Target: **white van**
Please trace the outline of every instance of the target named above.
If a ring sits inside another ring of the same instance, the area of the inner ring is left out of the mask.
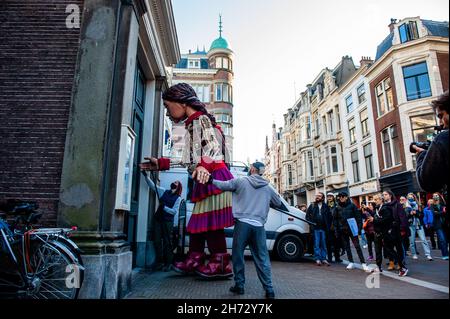
[[[300,259],[308,249],[308,242],[309,226],[305,219],[305,213],[291,206],[280,196],[283,205],[282,209],[275,208],[271,207],[268,216],[267,222],[265,225],[267,240],[267,246],[269,251],[283,261],[296,261]],[[160,172],[160,185],[168,190],[172,182],[179,180],[183,186],[182,198],[186,201],[186,226],[192,213],[194,204],[190,200],[193,183],[192,179],[185,168],[173,168],[168,171]],[[248,171],[248,167],[244,165],[231,165],[230,170],[234,177],[246,176]],[[230,252],[232,247],[233,227],[225,229],[227,248]],[[179,217],[177,213],[174,220],[174,227],[178,229]],[[185,251],[189,244],[189,236],[185,236]]]

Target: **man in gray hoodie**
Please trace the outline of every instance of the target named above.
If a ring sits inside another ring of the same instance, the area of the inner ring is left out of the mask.
[[[266,298],[273,299],[275,296],[271,276],[271,265],[266,243],[266,235],[264,227],[271,204],[277,207],[281,207],[282,203],[278,194],[261,175],[264,173],[264,164],[260,162],[256,162],[251,165],[249,176],[234,179],[227,181],[222,181],[212,180],[212,183],[222,191],[233,191],[233,215],[235,219],[232,252],[232,257],[235,285],[229,289],[230,291],[237,294],[244,294],[245,274],[244,251],[246,246],[248,245],[252,254],[258,276],[266,292]]]

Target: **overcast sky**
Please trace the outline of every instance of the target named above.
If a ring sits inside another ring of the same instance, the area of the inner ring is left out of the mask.
[[[344,55],[352,56],[355,64],[359,64],[361,56],[375,57],[377,45],[388,35],[390,19],[420,16],[421,18],[439,21],[449,21],[449,0],[343,0],[339,1],[323,0],[307,1],[295,0],[172,0],[181,53],[187,53],[189,49],[196,50],[197,46],[202,49],[204,44],[207,51],[212,41],[218,37],[218,15],[222,13],[223,29],[223,36],[235,54],[234,65],[234,160],[244,161],[264,158],[265,136],[269,134],[269,146],[271,137],[271,128],[274,121],[278,127],[282,126],[282,117],[288,108],[293,106],[295,99],[318,74],[325,67],[334,68]]]

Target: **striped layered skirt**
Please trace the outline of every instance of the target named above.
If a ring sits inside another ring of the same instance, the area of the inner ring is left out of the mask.
[[[234,222],[232,212],[232,193],[222,191],[213,185],[211,184],[205,184],[195,183],[192,196],[192,202],[195,203],[192,215],[187,226],[187,232],[193,234],[223,229],[228,227],[233,226]],[[233,179],[233,176],[227,168],[221,168],[212,172],[213,179],[224,181]]]

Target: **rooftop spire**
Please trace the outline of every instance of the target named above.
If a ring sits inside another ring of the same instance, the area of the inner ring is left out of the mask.
[[[222,17],[220,13],[219,15],[219,36],[221,39],[222,29]]]

